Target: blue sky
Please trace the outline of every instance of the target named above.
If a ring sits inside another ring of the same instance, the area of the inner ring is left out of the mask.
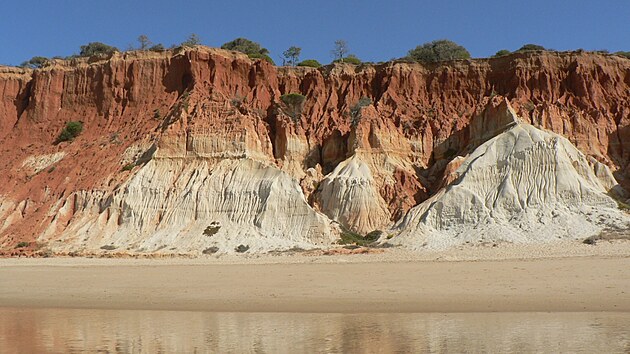
[[[465,46],[474,57],[487,57],[504,48],[514,50],[526,43],[533,43],[560,50],[583,48],[589,50],[630,51],[630,2],[626,0],[567,0],[489,1],[355,0],[268,1],[238,0],[211,1],[191,0],[187,1],[167,0],[146,1],[136,0],[32,0],[27,2],[10,0],[3,3],[0,15],[0,63],[14,65],[37,55],[48,56],[77,54],[81,45],[93,41],[100,41],[123,49],[136,44],[137,35],[146,34],[152,40],[168,46],[182,42],[191,33],[198,34],[205,45],[218,46],[237,37],[245,37],[259,42],[270,50],[272,58],[278,62],[282,51],[292,45],[302,47],[301,59],[314,58],[326,63],[331,61],[330,51],[336,39],[346,39],[352,52],[365,61],[383,61],[405,55],[409,49],[432,40],[446,38]]]

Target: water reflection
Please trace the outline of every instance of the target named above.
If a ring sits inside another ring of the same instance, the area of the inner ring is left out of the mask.
[[[471,314],[307,314],[285,313],[225,313],[52,309],[22,309],[0,308],[0,353],[76,353],[86,351],[108,353],[283,353],[349,353],[472,352],[591,352],[630,353],[630,313],[493,313]]]

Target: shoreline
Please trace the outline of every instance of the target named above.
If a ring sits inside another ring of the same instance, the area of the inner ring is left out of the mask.
[[[192,259],[79,259],[75,258],[29,259],[0,259],[0,307],[73,308],[234,312],[366,313],[457,312],[557,312],[630,311],[630,259],[626,243],[615,245],[623,250],[621,254],[502,260],[408,260],[395,252],[376,255],[332,256],[323,259],[295,255],[271,262],[266,258],[240,259],[241,263],[231,263],[224,260]]]

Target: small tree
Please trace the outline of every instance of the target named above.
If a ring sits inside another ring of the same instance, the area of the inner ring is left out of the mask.
[[[416,61],[425,62],[434,62],[459,59],[468,59],[471,57],[469,52],[463,47],[452,41],[444,39],[445,40],[437,40],[423,44],[409,51],[408,57]]]
[[[140,46],[139,49],[142,50],[147,50],[152,44],[152,43],[146,35],[143,34],[139,36],[137,40],[138,40]]]
[[[191,47],[196,46],[201,44],[201,40],[199,36],[197,34],[193,33],[188,37],[188,39],[181,43],[181,46],[187,47]]]
[[[286,58],[288,62],[291,66],[295,66],[296,65],[299,58],[301,52],[301,48],[295,46],[291,46],[285,51],[283,53],[284,58]]]
[[[115,52],[120,51],[116,47],[110,46],[100,42],[92,42],[80,47],[80,56],[85,57],[93,56],[98,55],[109,55]]]
[[[237,38],[229,42],[225,43],[221,46],[221,49],[237,51],[244,53],[251,56],[252,55],[266,55],[270,52],[267,49],[262,47],[259,43],[249,40],[245,38]]]
[[[343,62],[343,59],[347,54],[349,50],[348,45],[346,41],[341,39],[335,41],[333,50],[331,50],[331,55],[333,56],[334,60],[337,60]]]
[[[36,56],[31,58],[31,59],[20,64],[20,67],[31,68],[31,69],[40,68],[44,66],[48,61],[47,57]]]

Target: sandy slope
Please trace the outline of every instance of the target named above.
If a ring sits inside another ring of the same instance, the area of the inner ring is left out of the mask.
[[[439,255],[418,255],[392,249],[383,254],[327,257],[312,256],[200,259],[141,260],[81,259],[0,259],[0,306],[187,310],[273,312],[434,312],[513,311],[630,311],[630,242],[615,242],[595,246],[563,245],[517,251],[508,247],[463,249]],[[473,257],[486,260],[472,261],[442,261],[446,259],[464,259]],[[515,259],[523,256],[544,258]],[[563,253],[572,257],[556,258]]]

